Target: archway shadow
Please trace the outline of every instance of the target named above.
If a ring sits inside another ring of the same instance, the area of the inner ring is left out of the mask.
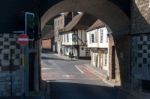
[[[101,85],[88,84],[76,83],[62,82],[58,81],[60,82],[54,81],[47,81],[49,82],[44,81],[44,82],[46,85],[46,89],[43,89],[46,91],[47,95],[47,97],[49,97],[53,99],[137,99],[137,98],[127,93],[126,93],[119,89],[114,87],[105,86]]]

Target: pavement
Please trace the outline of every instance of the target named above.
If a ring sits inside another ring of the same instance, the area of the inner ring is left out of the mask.
[[[90,60],[75,60],[71,61],[70,58],[63,56],[58,55],[53,53],[42,53],[42,80],[46,82],[47,82],[48,86],[47,88],[49,96],[50,99],[138,99],[138,98],[116,88],[107,83],[102,79],[96,75],[89,69],[87,69],[87,67],[80,64],[89,64],[90,62]]]

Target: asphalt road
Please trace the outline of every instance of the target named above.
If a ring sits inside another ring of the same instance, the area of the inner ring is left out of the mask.
[[[122,91],[116,88],[110,86],[104,83],[104,82],[91,72],[81,65],[81,64],[85,64],[91,62],[88,60],[78,60],[70,61],[69,59],[65,59],[56,55],[52,53],[43,53],[42,56],[42,78],[43,80],[48,82],[49,83],[49,87],[48,87],[51,98],[49,99],[137,99]]]

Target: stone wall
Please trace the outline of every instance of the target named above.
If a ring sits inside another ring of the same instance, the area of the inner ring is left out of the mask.
[[[12,34],[7,33],[3,34],[0,34],[0,96],[19,96],[23,94],[24,92],[24,87],[23,89],[24,83],[24,74],[21,59],[21,52],[19,44],[17,44],[17,40],[18,36],[17,34]]]
[[[131,18],[132,25],[131,32],[132,33],[131,40],[132,44],[131,49],[131,62],[132,74],[131,72],[132,80],[132,88],[138,90],[136,89],[140,89],[141,90],[143,86],[142,81],[150,81],[150,62],[149,64],[150,58],[150,1],[148,0],[132,0]]]
[[[150,31],[150,9],[149,0],[132,0],[131,14],[132,28],[132,34],[143,33],[149,33]]]
[[[141,35],[136,35],[132,36],[132,48],[131,57],[132,61],[131,59],[132,73],[132,88],[135,89],[142,89],[142,82],[143,80],[150,81],[150,62],[149,64],[150,60],[150,34],[142,34],[144,35],[139,34]]]

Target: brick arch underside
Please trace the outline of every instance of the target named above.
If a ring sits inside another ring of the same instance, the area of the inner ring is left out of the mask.
[[[107,0],[64,0],[60,2],[51,7],[45,12],[41,18],[41,29],[43,29],[47,22],[55,16],[62,12],[71,11],[80,11],[88,13],[98,18],[107,24],[113,32],[114,33],[129,33],[129,27],[130,21],[128,16],[118,7],[111,2],[110,2]]]

